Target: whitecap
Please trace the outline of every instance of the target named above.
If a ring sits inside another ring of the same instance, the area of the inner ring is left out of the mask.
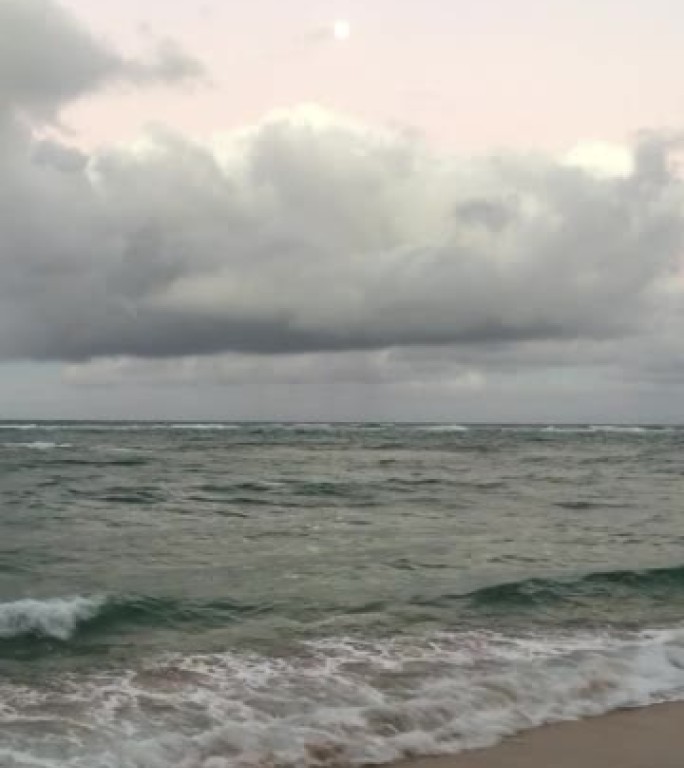
[[[463,425],[453,424],[445,424],[441,425],[430,425],[417,427],[419,431],[438,433],[464,433],[470,431],[469,427]]]
[[[47,441],[34,441],[30,442],[7,442],[2,444],[2,447],[7,448],[20,448],[32,450],[38,450],[45,451],[57,449],[65,449],[72,448],[74,444],[68,443],[59,443]]]
[[[78,596],[74,597],[47,599],[48,600],[25,599],[12,602],[0,603],[0,639],[7,639],[29,635],[49,637],[65,641],[72,637],[80,623],[90,620],[96,616],[104,603],[104,598],[89,598]]]

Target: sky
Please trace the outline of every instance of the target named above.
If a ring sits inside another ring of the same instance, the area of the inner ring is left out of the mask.
[[[684,195],[679,168],[684,105],[679,78],[684,7],[670,0],[624,2],[409,0],[253,0],[249,4],[206,0],[0,0],[0,402],[4,419],[84,418],[622,422],[681,422],[684,329]],[[334,24],[348,22],[350,38],[335,39]]]

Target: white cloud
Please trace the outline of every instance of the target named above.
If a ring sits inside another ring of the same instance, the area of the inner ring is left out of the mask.
[[[620,145],[603,142],[587,142],[576,145],[565,155],[564,162],[571,167],[575,167],[604,178],[629,177],[634,171],[634,160],[633,153],[626,147]]]

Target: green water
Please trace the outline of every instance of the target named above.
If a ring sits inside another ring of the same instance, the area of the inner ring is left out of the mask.
[[[9,765],[140,766],[208,766],[214,757],[236,765],[245,758],[244,733],[216,756],[192,752],[213,717],[203,703],[193,715],[166,700],[167,716],[115,714],[95,727],[102,739],[73,734],[95,726],[79,713],[72,733],[61,714],[69,684],[94,697],[87,706],[101,708],[107,679],[114,687],[173,658],[183,696],[213,697],[211,707],[254,707],[249,691],[236,692],[221,675],[228,657],[243,671],[254,664],[293,664],[295,680],[308,663],[332,663],[341,646],[360,654],[395,654],[402,668],[418,648],[435,647],[435,659],[466,647],[489,648],[502,665],[501,645],[542,638],[555,649],[604,637],[615,643],[651,631],[675,631],[684,615],[684,430],[660,428],[446,426],[426,425],[330,425],[10,424],[0,424],[0,668],[15,706],[0,711],[0,755]],[[128,733],[138,744],[146,731],[155,744],[177,730],[189,741],[176,756],[157,750],[149,760],[114,751],[106,735]],[[288,718],[303,717],[318,696],[341,705],[326,684],[279,705]],[[55,738],[32,734],[26,707],[31,696],[48,706]],[[409,686],[413,695],[437,673],[432,663]],[[278,733],[284,722],[272,714],[271,732],[263,722],[250,736]],[[287,749],[270,747],[279,762],[287,766]],[[223,680],[224,699],[207,680]],[[198,658],[214,672],[197,672]]]

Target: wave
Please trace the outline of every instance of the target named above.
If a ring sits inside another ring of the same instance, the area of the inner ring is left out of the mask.
[[[616,425],[593,425],[559,426],[550,425],[545,427],[537,428],[546,433],[575,434],[595,434],[599,433],[625,435],[656,435],[669,434],[678,430],[672,427],[658,426]]]
[[[684,630],[673,629],[620,636],[582,634],[509,636],[484,632],[444,633],[409,639],[365,641],[337,638],[306,643],[297,654],[275,657],[230,652],[161,658],[124,671],[53,677],[44,689],[0,682],[0,697],[10,705],[0,710],[0,726],[11,723],[12,742],[0,744],[0,763],[11,751],[17,763],[31,765],[41,755],[41,765],[65,768],[116,768],[250,766],[326,768],[380,764],[420,755],[450,754],[491,745],[507,736],[542,724],[602,714],[610,710],[684,698]],[[53,764],[47,761],[48,754],[60,755]]]
[[[593,432],[599,432],[623,434],[647,434],[669,432],[673,430],[663,427],[622,426],[614,425],[591,425],[588,429]]]
[[[662,597],[665,591],[684,591],[684,566],[634,570],[599,571],[591,573],[572,579],[554,579],[532,578],[514,582],[504,583],[478,589],[465,596],[450,596],[459,599],[467,598],[474,605],[520,605],[525,604],[537,606],[543,603],[569,601],[581,598],[609,598],[624,597],[629,595],[647,597],[651,594]]]
[[[465,433],[470,431],[470,428],[466,426],[454,424],[445,424],[441,425],[422,425],[415,428],[419,431],[434,433]]]
[[[581,511],[597,509],[623,509],[629,506],[629,503],[618,503],[606,500],[600,501],[577,500],[557,501],[554,506],[573,511]]]
[[[105,602],[104,598],[88,598],[78,596],[66,598],[57,598],[44,600],[28,599],[5,603],[0,603],[0,639],[4,640],[29,636],[51,638],[65,641],[70,639],[82,623],[90,621],[97,616]]]
[[[257,423],[187,422],[75,422],[46,422],[44,423],[0,423],[0,430],[52,432],[125,432],[186,431],[207,432],[242,431],[251,432],[283,431],[287,432],[330,431],[343,428],[344,425],[337,425],[330,423]],[[376,428],[374,424],[370,428]]]
[[[191,625],[195,629],[221,627],[276,610],[272,604],[248,603],[229,598],[210,600],[180,600],[168,597],[140,596],[132,595],[113,597],[75,597],[40,600],[29,599],[0,604],[0,640],[31,636],[52,638],[67,641],[76,637],[80,630],[101,636],[142,627],[163,628]],[[579,603],[591,610],[592,601],[604,602],[634,598],[662,602],[666,594],[675,609],[677,597],[684,596],[684,565],[667,568],[593,572],[574,578],[531,578],[486,586],[462,593],[446,593],[429,597],[410,597],[407,604],[416,607],[446,608],[452,618],[472,619],[476,615],[494,610],[515,616],[522,610],[547,608]],[[279,604],[278,611],[296,620],[303,606]],[[339,612],[356,614],[368,611],[367,605],[345,605],[338,606]]]
[[[3,642],[22,640],[22,649],[33,655],[54,652],[53,646],[30,648],[30,640],[52,639],[64,642],[78,641],[81,635],[96,636],[105,639],[121,632],[127,632],[142,628],[162,628],[190,626],[196,629],[218,627],[223,627],[242,618],[268,611],[269,605],[248,604],[228,599],[203,601],[199,600],[177,600],[173,598],[131,595],[114,597],[73,597],[44,599],[24,599],[12,602],[0,603],[0,657]]]
[[[0,431],[77,432],[157,432],[161,431],[214,432],[241,431],[258,434],[267,433],[348,432],[431,433],[435,434],[496,432],[528,434],[586,435],[595,434],[634,436],[661,436],[682,433],[682,427],[659,425],[512,425],[483,424],[477,425],[447,424],[377,423],[271,422],[231,423],[217,422],[54,422],[0,423]]]
[[[12,449],[19,448],[31,450],[38,450],[45,451],[57,449],[65,449],[72,448],[74,444],[68,443],[59,443],[47,441],[33,441],[29,442],[6,442],[1,444],[2,448]]]
[[[148,426],[146,425],[135,425],[139,429],[157,429],[207,431],[232,431],[241,429],[241,425],[220,423],[181,423],[170,424],[157,424]]]
[[[109,431],[122,432],[129,432],[163,430],[228,431],[242,429],[242,425],[222,423],[187,423],[183,422],[173,423],[151,422],[124,423],[116,422],[109,423],[101,422],[47,422],[43,423],[0,423],[0,430],[37,431],[43,431],[47,432],[58,431],[76,432],[80,431],[91,432]]]

